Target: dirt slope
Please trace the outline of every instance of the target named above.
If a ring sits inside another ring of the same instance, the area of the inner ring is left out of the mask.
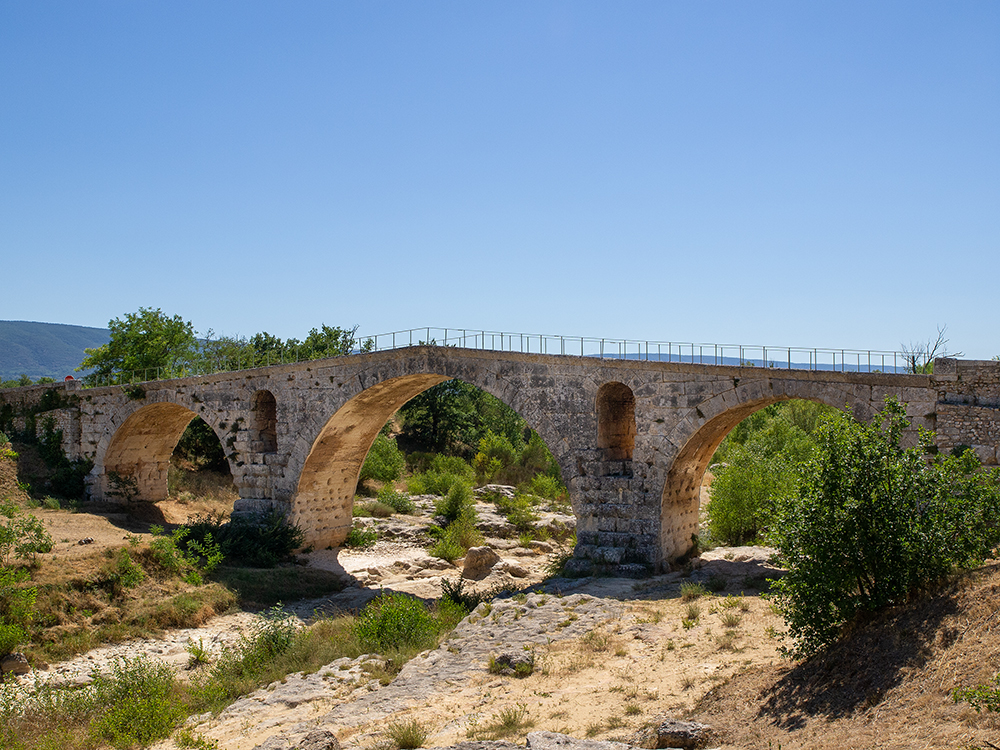
[[[0,453],[0,502],[7,500],[13,500],[23,504],[28,498],[27,494],[18,487],[18,467],[16,459],[7,457]],[[0,451],[13,449],[12,443],[0,443]]]
[[[1000,564],[991,564],[913,605],[884,613],[861,625],[827,656],[796,664],[788,662],[750,669],[710,691],[695,710],[695,717],[719,728],[726,747],[753,748],[956,748],[1000,746],[1000,717],[976,714],[967,704],[955,704],[950,697],[954,688],[990,682],[1000,669]]]

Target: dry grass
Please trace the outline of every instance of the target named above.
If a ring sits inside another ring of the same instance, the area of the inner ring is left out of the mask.
[[[125,589],[109,578],[109,551],[96,550],[77,557],[45,560],[32,573],[32,581],[38,588],[31,644],[23,649],[32,658],[39,661],[61,660],[103,644],[156,634],[167,628],[200,626],[216,615],[235,607],[236,596],[216,582],[194,587],[175,577],[169,577],[149,568],[140,586]]]
[[[224,518],[228,516],[239,494],[230,475],[204,470],[191,470],[171,463],[168,472],[169,498],[158,505],[167,523],[186,523],[198,516],[221,514]]]
[[[726,745],[759,750],[779,746],[831,750],[842,747],[921,748],[981,747],[998,739],[1000,716],[976,713],[967,705],[953,703],[952,689],[991,681],[1000,665],[1000,566],[993,564],[910,606],[885,612],[856,627],[853,632],[826,655],[804,662],[751,668],[709,692],[699,705],[694,717],[717,726]]]

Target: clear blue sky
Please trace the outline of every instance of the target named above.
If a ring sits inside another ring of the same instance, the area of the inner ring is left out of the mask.
[[[650,339],[892,349],[948,326],[952,348],[976,359],[1000,355],[1000,2],[976,2],[473,2],[177,2],[5,0],[0,6],[0,318],[98,326],[144,305],[183,315],[201,332],[303,336],[313,325],[359,325],[365,334],[426,325]]]

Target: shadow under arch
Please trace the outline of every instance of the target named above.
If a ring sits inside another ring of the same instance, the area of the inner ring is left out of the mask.
[[[784,401],[799,399],[823,404],[838,409],[850,408],[856,418],[867,419],[871,417],[867,403],[848,397],[842,403],[834,404],[827,398],[803,394],[795,396],[785,395],[748,400],[725,410],[706,421],[684,440],[680,450],[670,466],[664,486],[661,503],[661,548],[664,561],[671,561],[688,553],[693,545],[693,536],[697,534],[699,526],[700,494],[703,479],[712,457],[728,433],[750,415],[770,405]]]
[[[313,442],[302,466],[297,487],[291,501],[291,520],[306,532],[305,545],[320,549],[339,547],[347,537],[352,523],[354,494],[362,465],[380,430],[392,415],[407,402],[429,388],[456,378],[435,373],[421,373],[390,378],[370,386],[352,397],[329,418]],[[472,380],[459,377],[463,381],[492,395],[520,414],[516,406],[494,390]],[[549,432],[529,419],[529,425],[536,430],[551,449]]]
[[[189,423],[198,415],[187,407],[171,402],[160,402],[143,406],[131,413],[115,431],[103,456],[103,471],[101,475],[101,495],[106,497],[122,488],[114,486],[113,475],[135,481],[136,499],[151,502],[156,502],[166,499],[168,494],[167,481],[171,455]],[[209,424],[218,438],[215,426]]]

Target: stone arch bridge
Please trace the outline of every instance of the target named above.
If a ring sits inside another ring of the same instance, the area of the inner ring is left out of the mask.
[[[578,523],[577,558],[601,565],[639,564],[658,568],[688,551],[697,528],[701,480],[713,453],[725,435],[744,417],[770,404],[795,397],[849,409],[859,418],[868,419],[890,395],[903,401],[913,425],[936,431],[941,451],[967,444],[977,451],[985,464],[997,464],[1000,441],[1000,362],[936,359],[933,375],[906,375],[726,366],[489,351],[435,346],[414,346],[395,350],[136,385],[82,389],[77,382],[0,391],[0,415],[16,430],[50,416],[61,431],[66,455],[93,460],[88,489],[92,498],[106,498],[112,473],[136,480],[140,499],[155,501],[167,496],[167,467],[174,446],[190,420],[199,415],[212,427],[225,447],[242,509],[284,508],[305,531],[308,544],[318,548],[340,545],[351,526],[354,489],[361,465],[379,429],[401,405],[429,387],[456,377],[487,391],[513,408],[541,435],[559,462]]]

